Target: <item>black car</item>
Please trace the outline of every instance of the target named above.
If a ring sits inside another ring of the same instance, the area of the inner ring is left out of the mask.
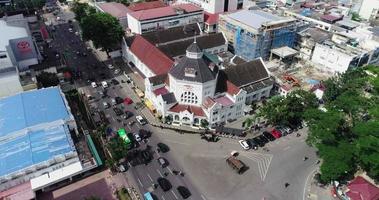
[[[259,148],[258,147],[259,145],[252,139],[247,139],[246,141],[250,147],[250,148],[255,150]]]
[[[256,137],[252,139],[256,144],[258,144],[259,147],[264,147],[265,144],[260,138]]]
[[[162,189],[162,190],[166,192],[167,191],[171,189],[172,187],[171,183],[166,179],[161,177],[157,179],[157,181],[159,185]]]
[[[113,110],[117,116],[119,116],[123,114],[123,112],[120,108],[114,107]]]
[[[142,152],[141,150],[141,155],[144,161],[144,163],[146,163],[150,162],[153,158],[151,154],[148,150],[143,150]]]
[[[118,85],[119,83],[120,82],[115,79],[112,79],[111,82],[113,85]]]
[[[262,135],[268,139],[270,141],[274,141],[275,139],[275,137],[271,134],[269,132],[265,131],[265,133],[264,131]]]
[[[143,129],[140,129],[139,132],[139,134],[142,139],[146,139],[150,137],[151,136],[151,132],[147,130]]]
[[[258,138],[264,142],[264,144],[268,143],[269,141],[265,136],[261,135],[259,135]]]
[[[160,152],[165,153],[169,151],[170,150],[168,146],[166,144],[162,143],[158,143],[157,145]]]
[[[123,101],[123,98],[119,97],[115,97],[115,100],[116,104],[120,104],[123,103],[124,99]]]
[[[178,193],[182,196],[183,199],[186,199],[191,196],[191,192],[185,187],[183,186],[178,186],[177,189]]]

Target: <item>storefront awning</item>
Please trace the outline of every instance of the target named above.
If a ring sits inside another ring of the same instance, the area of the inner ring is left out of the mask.
[[[145,99],[145,103],[149,110],[154,111],[156,110],[153,104],[149,99]]]

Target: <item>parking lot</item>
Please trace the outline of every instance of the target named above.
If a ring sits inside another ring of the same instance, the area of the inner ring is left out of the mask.
[[[173,156],[190,176],[191,180],[204,195],[204,198],[209,200],[216,199],[262,200],[263,198],[267,200],[297,200],[303,199],[303,194],[305,182],[309,174],[315,166],[317,161],[315,150],[305,144],[306,130],[303,129],[298,132],[302,135],[298,138],[295,133],[280,138],[265,145],[268,151],[264,151],[262,147],[257,150],[243,150],[238,141],[234,139],[224,138],[215,143],[206,141],[200,139],[199,135],[179,134],[165,130],[160,132],[159,137],[171,147]],[[240,154],[237,158],[244,162],[249,168],[244,174],[238,174],[227,165],[225,160],[233,150],[237,150]],[[308,158],[304,162],[304,157]],[[289,186],[285,187],[286,182]]]

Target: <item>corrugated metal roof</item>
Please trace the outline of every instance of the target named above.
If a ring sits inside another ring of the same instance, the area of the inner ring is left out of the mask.
[[[49,88],[45,89],[37,90],[22,93],[1,99],[0,100],[0,177],[45,161],[52,159],[53,157],[75,151],[68,128],[64,121],[72,118],[64,101],[59,88]]]
[[[248,26],[252,27],[256,29],[260,28],[262,24],[269,22],[277,21],[287,19],[282,17],[281,17],[265,12],[257,10],[242,10],[237,12],[229,14],[228,16],[233,19],[242,23]]]

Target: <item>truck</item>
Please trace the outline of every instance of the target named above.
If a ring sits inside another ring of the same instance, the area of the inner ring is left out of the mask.
[[[229,157],[226,160],[227,164],[239,174],[242,174],[245,170],[246,172],[247,167],[242,161],[236,158],[237,157],[233,155]]]

